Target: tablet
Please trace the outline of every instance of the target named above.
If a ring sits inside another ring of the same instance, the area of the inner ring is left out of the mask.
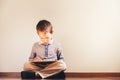
[[[37,66],[38,66],[42,68],[44,68],[50,64],[56,62],[54,61],[40,61],[38,62],[32,62]]]
[[[56,61],[40,61],[38,62],[34,62],[32,63],[39,64],[49,64],[54,62]]]

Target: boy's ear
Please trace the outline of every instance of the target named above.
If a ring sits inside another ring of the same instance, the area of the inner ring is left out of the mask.
[[[39,33],[38,29],[37,31],[36,31],[38,35]]]
[[[52,31],[51,34],[54,34],[54,31]]]

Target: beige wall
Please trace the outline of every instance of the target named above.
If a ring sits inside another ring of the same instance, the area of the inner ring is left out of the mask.
[[[47,19],[51,21],[52,22],[55,29],[55,36],[54,34],[55,39],[61,43],[63,47],[64,54],[65,60],[67,64],[68,67],[67,72],[120,72],[120,0],[0,0],[0,72],[14,72],[21,71],[23,65],[28,59],[31,49],[33,43],[39,40],[39,39],[35,31],[35,27],[38,21],[42,19]]]

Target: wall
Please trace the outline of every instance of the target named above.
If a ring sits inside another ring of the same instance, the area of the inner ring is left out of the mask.
[[[22,70],[23,65],[28,59],[33,43],[39,40],[39,39],[35,31],[35,27],[38,21],[42,19],[46,19],[52,22],[53,26],[54,26],[55,30],[54,38],[59,42],[62,44],[64,53],[65,61],[68,67],[67,72],[120,72],[120,18],[120,1],[118,0],[0,0],[0,72],[17,72]]]

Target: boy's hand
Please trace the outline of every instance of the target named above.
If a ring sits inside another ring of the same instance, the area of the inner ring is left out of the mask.
[[[42,59],[38,57],[36,57],[31,61],[34,62],[42,61]]]

